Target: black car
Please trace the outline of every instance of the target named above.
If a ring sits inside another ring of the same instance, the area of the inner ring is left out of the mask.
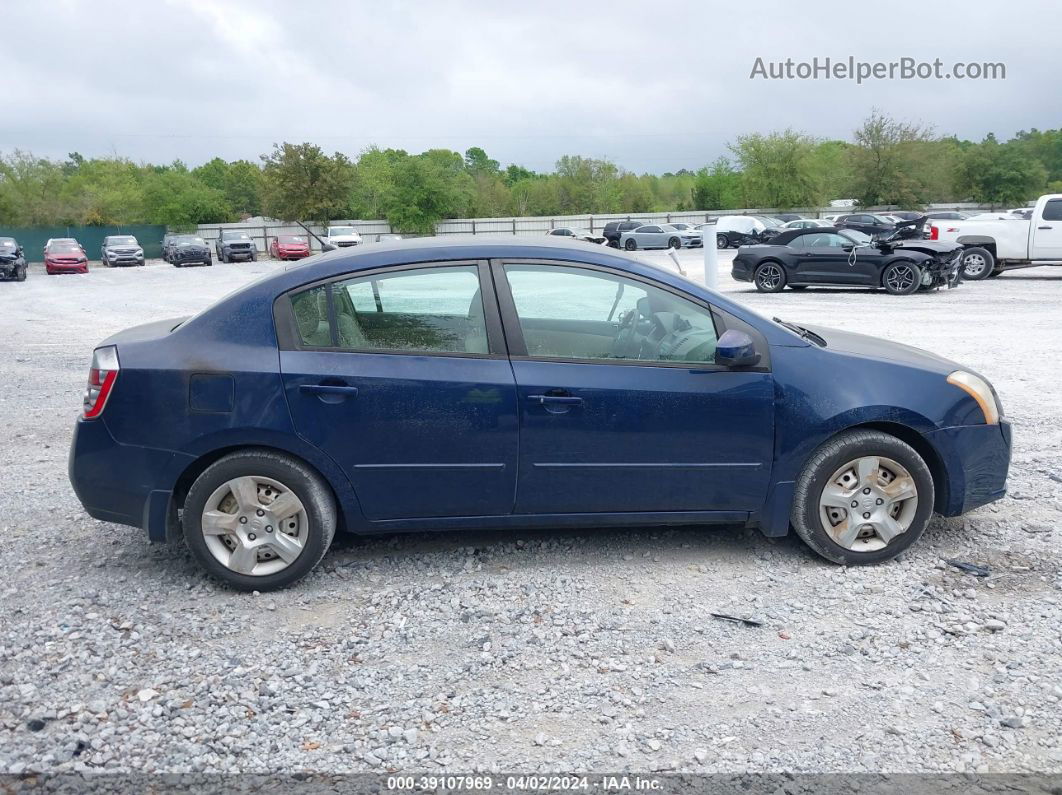
[[[614,248],[619,248],[620,244],[620,238],[624,232],[632,231],[646,224],[646,221],[613,221],[606,224],[603,230],[602,234],[608,245]]]
[[[23,247],[12,237],[0,237],[0,278],[6,280],[25,281],[27,272],[27,265],[24,255]]]
[[[170,255],[173,242],[176,238],[182,236],[177,233],[166,233],[161,241],[162,259],[166,262],[170,262]]]
[[[766,244],[741,247],[733,261],[732,275],[735,280],[753,282],[759,292],[779,292],[787,285],[794,289],[802,289],[812,285],[858,286],[874,289],[882,287],[891,294],[906,295],[921,289],[957,286],[961,278],[962,246],[922,239],[923,218],[900,225],[894,235],[886,239],[874,240],[857,232],[830,227],[786,230]]]
[[[897,229],[896,224],[880,216],[868,213],[858,213],[839,216],[834,223],[837,228],[846,229],[853,229],[872,236],[881,236],[891,234]]]
[[[236,260],[257,261],[257,252],[255,244],[248,232],[240,230],[222,230],[219,237],[215,242],[215,248],[218,259],[223,263],[227,263]]]
[[[167,260],[177,267],[181,267],[198,264],[212,266],[213,262],[210,248],[203,237],[192,235],[175,235],[170,242],[170,252]]]

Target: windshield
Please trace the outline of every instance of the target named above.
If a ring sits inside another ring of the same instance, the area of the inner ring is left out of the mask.
[[[302,236],[292,235],[282,235],[277,238],[280,243],[305,243],[307,242],[306,238]]]
[[[235,231],[224,231],[222,234],[222,240],[233,240],[231,239],[242,240],[249,239],[249,235],[245,232]]]
[[[135,237],[131,236],[115,236],[108,239],[107,245],[111,246],[122,245],[120,246],[131,245],[137,245],[137,241]]]
[[[177,239],[177,243],[185,245],[206,245],[204,238],[196,236],[182,236]]]
[[[0,238],[0,247],[15,247],[16,245],[14,238]]]
[[[331,227],[328,231],[328,236],[352,235],[356,232],[353,227]]]
[[[857,230],[847,229],[839,229],[839,234],[852,240],[858,245],[867,245],[871,243],[873,239],[871,236]]]
[[[75,242],[53,242],[49,247],[49,251],[64,252],[74,251],[79,252],[81,247]]]

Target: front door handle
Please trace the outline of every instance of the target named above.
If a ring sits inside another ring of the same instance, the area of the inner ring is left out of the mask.
[[[352,396],[356,396],[359,391],[357,387],[344,385],[322,384],[302,384],[299,389],[304,393]]]
[[[323,403],[330,404],[339,404],[350,398],[356,397],[359,391],[357,387],[341,384],[319,383],[321,384],[300,384],[300,390],[303,394],[314,395]]]
[[[1053,226],[1045,225],[1043,226],[1038,226],[1037,229],[1040,230],[1051,230]]]

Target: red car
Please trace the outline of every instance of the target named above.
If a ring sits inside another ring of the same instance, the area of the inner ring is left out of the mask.
[[[309,242],[305,236],[293,235],[281,235],[274,238],[270,245],[270,254],[273,258],[282,260],[299,259],[309,257],[311,253]]]
[[[71,238],[49,240],[44,250],[44,258],[46,273],[50,275],[65,273],[88,273],[87,254],[77,241]]]

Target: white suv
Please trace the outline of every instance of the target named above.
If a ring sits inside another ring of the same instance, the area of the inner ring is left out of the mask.
[[[358,245],[362,243],[362,237],[353,226],[330,226],[327,230],[324,239],[325,244],[336,247],[346,247]]]

